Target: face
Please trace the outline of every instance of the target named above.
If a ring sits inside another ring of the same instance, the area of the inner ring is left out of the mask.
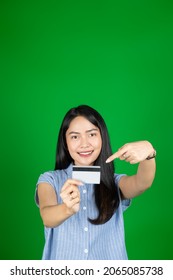
[[[78,116],[72,120],[68,129],[66,132],[66,141],[68,149],[69,152],[74,161],[75,166],[76,165],[83,166],[93,165],[100,153],[102,145],[102,141],[100,132],[99,128],[94,125],[89,121],[85,118],[81,116]]]

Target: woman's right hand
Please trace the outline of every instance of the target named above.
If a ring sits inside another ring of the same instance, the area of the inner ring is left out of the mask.
[[[72,179],[68,179],[64,184],[61,190],[60,196],[63,202],[66,206],[71,214],[74,214],[79,211],[80,205],[80,193],[78,187],[83,185],[83,183],[78,180]]]

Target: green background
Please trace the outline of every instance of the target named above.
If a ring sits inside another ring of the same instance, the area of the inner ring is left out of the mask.
[[[0,14],[0,36],[1,40],[0,63],[1,67],[0,80],[1,159],[0,216],[1,227],[0,234],[0,259],[41,259],[44,242],[43,227],[39,212],[34,202],[35,185],[41,172],[54,169],[55,151],[58,132],[63,116],[69,108],[82,104],[87,104],[98,110],[106,121],[110,134],[113,151],[115,151],[125,143],[138,140],[149,140],[157,150],[157,173],[152,187],[142,195],[134,199],[132,205],[124,214],[126,235],[126,242],[129,259],[173,259],[173,221],[172,198],[173,194],[172,175],[172,159],[173,155],[172,142],[172,103],[173,84],[172,79],[173,51],[173,5],[170,0],[152,1],[93,1],[47,1],[41,0],[17,1],[1,1]],[[121,173],[133,174],[137,170],[137,165],[132,165],[116,160],[116,172]]]

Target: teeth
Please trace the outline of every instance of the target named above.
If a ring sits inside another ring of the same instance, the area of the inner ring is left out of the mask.
[[[93,152],[83,152],[79,154],[85,155],[88,155],[92,153]]]

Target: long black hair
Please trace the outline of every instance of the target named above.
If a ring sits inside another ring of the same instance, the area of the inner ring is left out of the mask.
[[[99,128],[101,134],[102,142],[102,146],[101,151],[98,157],[94,163],[94,165],[101,166],[101,180],[100,184],[96,185],[94,189],[95,201],[99,213],[97,218],[93,220],[89,218],[89,221],[93,224],[102,224],[107,222],[112,216],[118,207],[120,201],[118,192],[118,188],[115,184],[114,175],[114,166],[113,162],[105,163],[106,160],[112,153],[108,132],[105,122],[101,115],[94,109],[89,106],[85,105],[80,105],[80,106],[70,109],[66,114],[62,122],[59,133],[56,152],[56,157],[55,170],[60,169],[66,169],[73,161],[69,153],[66,142],[66,132],[71,122],[75,117],[80,116],[84,117],[94,125]]]

